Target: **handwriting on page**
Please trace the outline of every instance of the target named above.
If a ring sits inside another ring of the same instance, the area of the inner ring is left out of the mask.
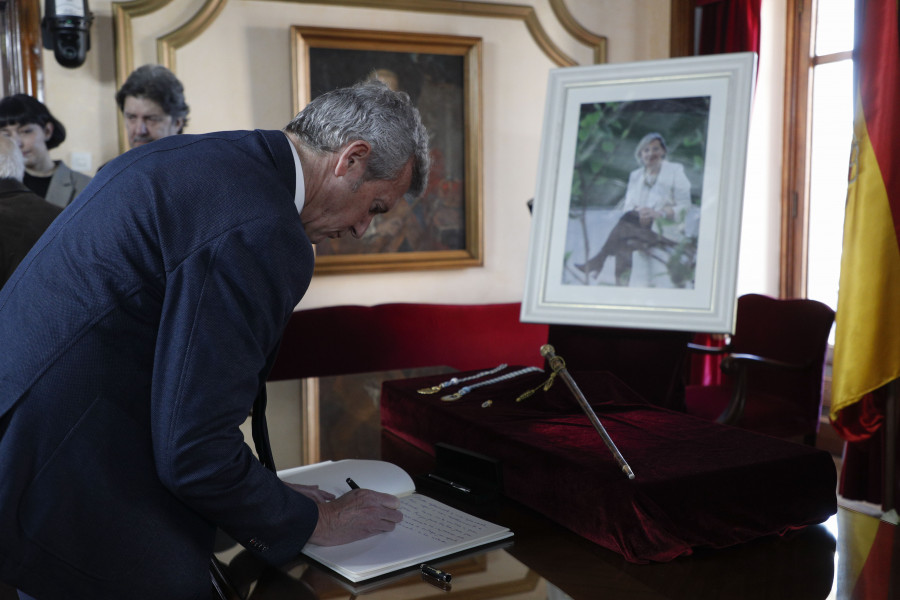
[[[429,498],[417,493],[401,499],[400,509],[404,516],[403,521],[397,527],[406,529],[424,537],[443,543],[451,544],[465,541],[479,536],[490,524],[465,513],[436,503]]]

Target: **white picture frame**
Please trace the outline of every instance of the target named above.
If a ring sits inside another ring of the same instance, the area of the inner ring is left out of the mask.
[[[748,52],[622,64],[561,68],[550,71],[521,316],[523,322],[552,323],[718,333],[733,333],[736,305],[736,285],[750,110],[756,78],[757,54]]]

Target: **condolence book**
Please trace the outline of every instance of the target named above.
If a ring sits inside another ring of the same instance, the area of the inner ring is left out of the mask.
[[[405,518],[393,531],[339,546],[322,546],[307,544],[301,553],[354,582],[365,580],[509,537],[514,535],[509,529],[483,520],[416,492],[412,478],[398,466],[383,461],[348,459],[337,461],[331,461],[279,471],[278,476],[286,482],[307,485],[318,485],[321,489],[339,496],[351,490],[346,480],[350,478],[361,487],[395,495],[400,498],[400,509]]]

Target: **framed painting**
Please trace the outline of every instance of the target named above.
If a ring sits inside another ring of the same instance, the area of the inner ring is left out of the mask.
[[[387,214],[377,216],[360,240],[347,236],[317,244],[315,272],[319,274],[471,267],[483,265],[481,125],[481,39],[470,37],[294,26],[291,30],[294,103],[295,113],[321,93],[372,78],[380,79],[393,88],[407,92],[417,107],[430,136],[431,171],[426,192],[413,203],[402,201]]]
[[[521,315],[523,321],[719,333],[733,331],[736,306],[736,281],[750,108],[755,81],[756,55],[750,52],[723,55],[682,58],[626,64],[563,68],[550,72],[525,286]]]

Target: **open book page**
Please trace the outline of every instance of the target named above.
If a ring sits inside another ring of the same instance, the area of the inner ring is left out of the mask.
[[[360,487],[398,496],[410,495],[416,488],[411,477],[401,468],[388,462],[376,460],[346,459],[338,461],[330,461],[279,471],[278,475],[280,479],[291,483],[307,485],[317,485],[323,490],[339,496],[349,491],[349,487],[345,480],[349,477],[354,480]]]
[[[352,581],[359,581],[422,563],[443,556],[509,537],[513,535],[507,528],[485,521],[420,494],[414,494],[401,499],[400,509],[405,518],[393,531],[343,545],[325,547],[307,543],[303,550],[304,554],[330,568]]]

